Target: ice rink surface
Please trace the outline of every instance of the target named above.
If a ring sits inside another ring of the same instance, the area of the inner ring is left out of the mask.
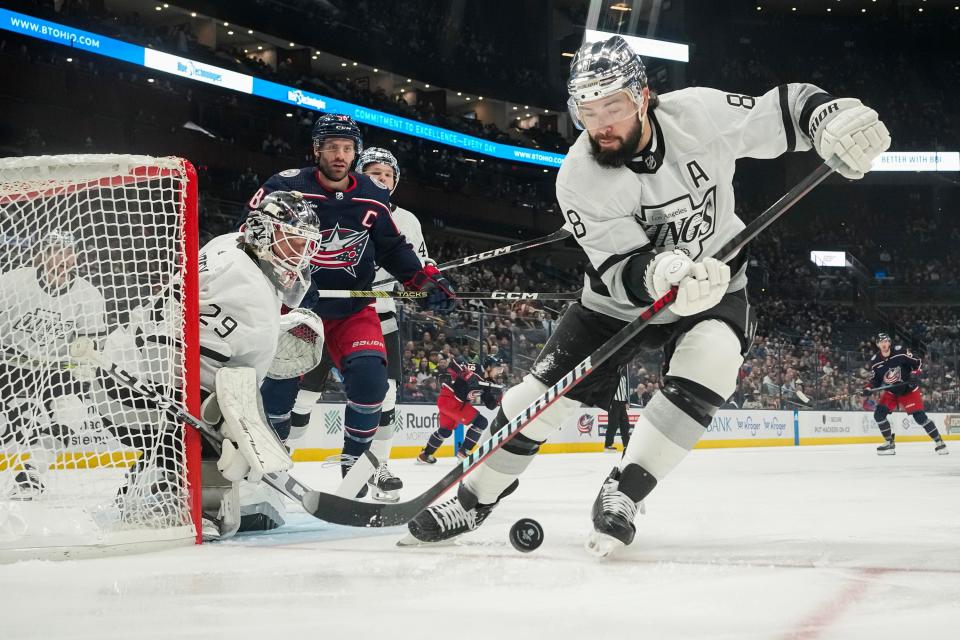
[[[695,451],[649,498],[634,544],[606,561],[594,561],[583,549],[592,500],[617,456],[603,453],[540,456],[524,476],[519,490],[499,507],[482,528],[450,546],[400,549],[394,545],[406,529],[358,530],[324,524],[299,512],[277,532],[235,538],[228,542],[133,556],[61,562],[30,561],[0,567],[0,638],[13,639],[187,638],[266,639],[375,638],[382,639],[467,638],[584,639],[593,638],[829,639],[960,638],[960,446],[950,456],[936,456],[930,443],[899,444],[895,457],[877,457],[873,445]],[[545,543],[530,555],[514,551],[506,537],[511,523],[524,516],[538,520],[545,529]],[[408,496],[430,484],[453,464],[443,458],[435,467],[416,466],[411,460],[394,461],[393,469],[406,482]],[[300,463],[294,473],[318,488],[333,487],[339,472],[315,463]]]

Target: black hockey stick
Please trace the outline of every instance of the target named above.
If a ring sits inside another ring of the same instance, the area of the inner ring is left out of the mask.
[[[462,300],[479,299],[518,301],[535,300],[578,300],[581,296],[582,290],[567,292],[522,292],[500,291],[468,292],[456,292],[455,297]],[[321,298],[377,298],[400,299],[423,299],[429,296],[429,292],[423,291],[355,290],[335,290],[323,289],[311,292]]]
[[[562,228],[545,236],[518,243],[481,252],[476,254],[437,265],[438,270],[443,271],[484,261],[566,239],[570,236],[570,232]],[[396,278],[388,278],[372,283],[374,287],[397,282]]]
[[[311,492],[304,496],[303,503],[309,512],[321,519],[338,524],[363,527],[380,527],[400,525],[409,521],[475,468],[563,395],[583,380],[588,374],[614,354],[648,325],[653,318],[674,302],[678,288],[674,288],[640,312],[640,316],[624,327],[558,381],[518,416],[511,420],[427,490],[409,501],[391,504],[362,503],[322,492]],[[718,259],[726,262],[834,171],[826,163],[822,164],[748,225],[717,252]]]
[[[177,420],[195,428],[207,437],[219,453],[219,443],[224,439],[221,434],[180,406],[173,400],[165,396],[153,385],[138,378],[120,367],[98,351],[91,340],[82,338],[74,341],[70,346],[70,354],[73,359],[87,362],[96,366],[119,384],[149,401],[168,413]],[[314,491],[286,472],[264,474],[263,481],[276,490],[296,502],[302,502],[304,496]],[[379,464],[376,458],[368,452],[366,453],[375,469]]]

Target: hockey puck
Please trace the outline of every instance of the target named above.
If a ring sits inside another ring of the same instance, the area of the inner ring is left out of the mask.
[[[514,548],[519,551],[525,553],[531,552],[538,548],[542,543],[544,538],[544,532],[542,526],[535,520],[528,518],[522,518],[513,524],[509,533],[509,539]]]

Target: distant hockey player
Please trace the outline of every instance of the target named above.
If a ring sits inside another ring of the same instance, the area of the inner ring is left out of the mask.
[[[489,409],[495,409],[499,404],[502,388],[495,382],[502,370],[503,362],[495,355],[484,357],[482,373],[478,373],[475,366],[464,361],[451,360],[448,370],[449,380],[443,383],[437,402],[439,417],[439,428],[432,434],[417,459],[421,464],[435,464],[436,460],[434,454],[458,425],[462,424],[467,430],[463,442],[456,452],[457,458],[464,459],[476,445],[483,431],[488,426],[488,421],[473,405],[473,400],[478,399]]]
[[[68,355],[69,344],[81,335],[99,339],[106,331],[105,301],[100,291],[77,273],[77,242],[73,234],[64,230],[54,230],[41,237],[32,250],[33,263],[0,275],[0,289],[3,293],[0,309],[0,343],[3,349],[3,358],[0,362],[0,419],[5,422],[6,438],[18,438],[31,457],[14,476],[14,499],[32,499],[44,491],[42,476],[56,460],[57,448],[71,432],[83,429],[89,419],[91,406],[87,394],[89,383],[76,376]]]
[[[402,349],[397,317],[397,303],[388,298],[377,298],[375,305],[383,333],[387,354],[388,389],[381,410],[380,421],[375,437],[370,446],[371,452],[381,463],[369,481],[373,499],[392,503],[399,499],[399,491],[403,486],[402,481],[392,473],[387,464],[389,458],[396,425],[395,408],[399,384],[402,374]],[[359,171],[386,186],[392,196],[398,186],[400,178],[399,164],[393,154],[387,149],[372,147],[366,149],[359,155],[356,166]],[[391,215],[399,231],[410,244],[423,264],[435,265],[435,261],[430,258],[425,242],[420,222],[414,214],[408,210],[391,203]],[[375,281],[387,279],[391,275],[381,267],[375,275]],[[375,287],[382,290],[394,290],[397,286],[392,284]]]
[[[878,350],[868,363],[872,378],[864,393],[869,394],[873,388],[887,387],[876,402],[874,418],[886,442],[877,448],[878,455],[895,455],[895,435],[887,418],[889,414],[899,408],[912,416],[918,425],[922,426],[930,438],[934,441],[936,453],[944,455],[949,453],[936,426],[930,418],[926,415],[917,377],[922,364],[921,359],[913,356],[910,350],[899,345],[891,347],[892,343],[889,334],[881,333],[876,336],[875,343]]]
[[[874,111],[853,98],[836,98],[811,84],[788,83],[757,97],[695,87],[658,96],[648,89],[643,63],[620,36],[582,46],[571,62],[569,110],[574,121],[584,129],[564,160],[557,178],[557,196],[568,228],[589,257],[582,300],[568,308],[524,381],[506,392],[492,431],[522,412],[546,390],[675,284],[679,289],[675,304],[568,394],[549,407],[463,481],[456,497],[423,511],[408,524],[413,541],[431,542],[448,539],[481,525],[498,501],[516,489],[519,477],[541,445],[581,403],[607,409],[617,386],[617,370],[643,349],[664,348],[668,366],[662,385],[638,420],[623,457],[604,482],[593,506],[593,531],[587,549],[601,556],[633,541],[638,504],[675,468],[702,436],[718,408],[733,394],[739,369],[757,326],[746,295],[745,252],[724,265],[710,256],[746,226],[734,213],[733,178],[737,157],[774,158],[788,151],[815,149],[822,158],[838,157],[842,176],[856,180],[870,170],[872,160],[889,146],[890,136]]]
[[[350,170],[363,147],[360,131],[353,119],[343,115],[328,114],[318,118],[313,133],[315,166],[286,170],[270,178],[250,201],[249,206],[254,208],[260,199],[276,189],[295,189],[304,193],[319,217],[322,239],[313,261],[313,284],[319,289],[366,290],[372,285],[378,265],[402,282],[406,289],[430,292],[426,300],[427,307],[442,311],[452,310],[455,300],[451,285],[433,264],[423,262],[398,229],[391,215],[388,186]],[[343,476],[347,474],[354,461],[370,447],[380,423],[381,408],[388,390],[387,355],[383,334],[373,300],[360,298],[331,299],[308,295],[303,304],[323,319],[327,352],[343,377],[347,400],[344,418]],[[263,388],[265,407],[280,437],[286,439],[290,431],[292,413],[298,392],[299,381],[267,378]]]

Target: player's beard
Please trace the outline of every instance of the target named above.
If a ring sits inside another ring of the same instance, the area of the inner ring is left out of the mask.
[[[593,137],[588,135],[592,154],[598,164],[605,167],[618,168],[622,167],[636,155],[643,132],[643,120],[638,120],[636,124],[628,134],[626,138],[616,137],[621,143],[617,149],[602,150],[599,144]]]
[[[318,162],[318,169],[329,182],[334,183],[344,179],[349,172],[349,164],[340,176],[334,175],[334,170],[330,167],[326,166],[326,162]]]

